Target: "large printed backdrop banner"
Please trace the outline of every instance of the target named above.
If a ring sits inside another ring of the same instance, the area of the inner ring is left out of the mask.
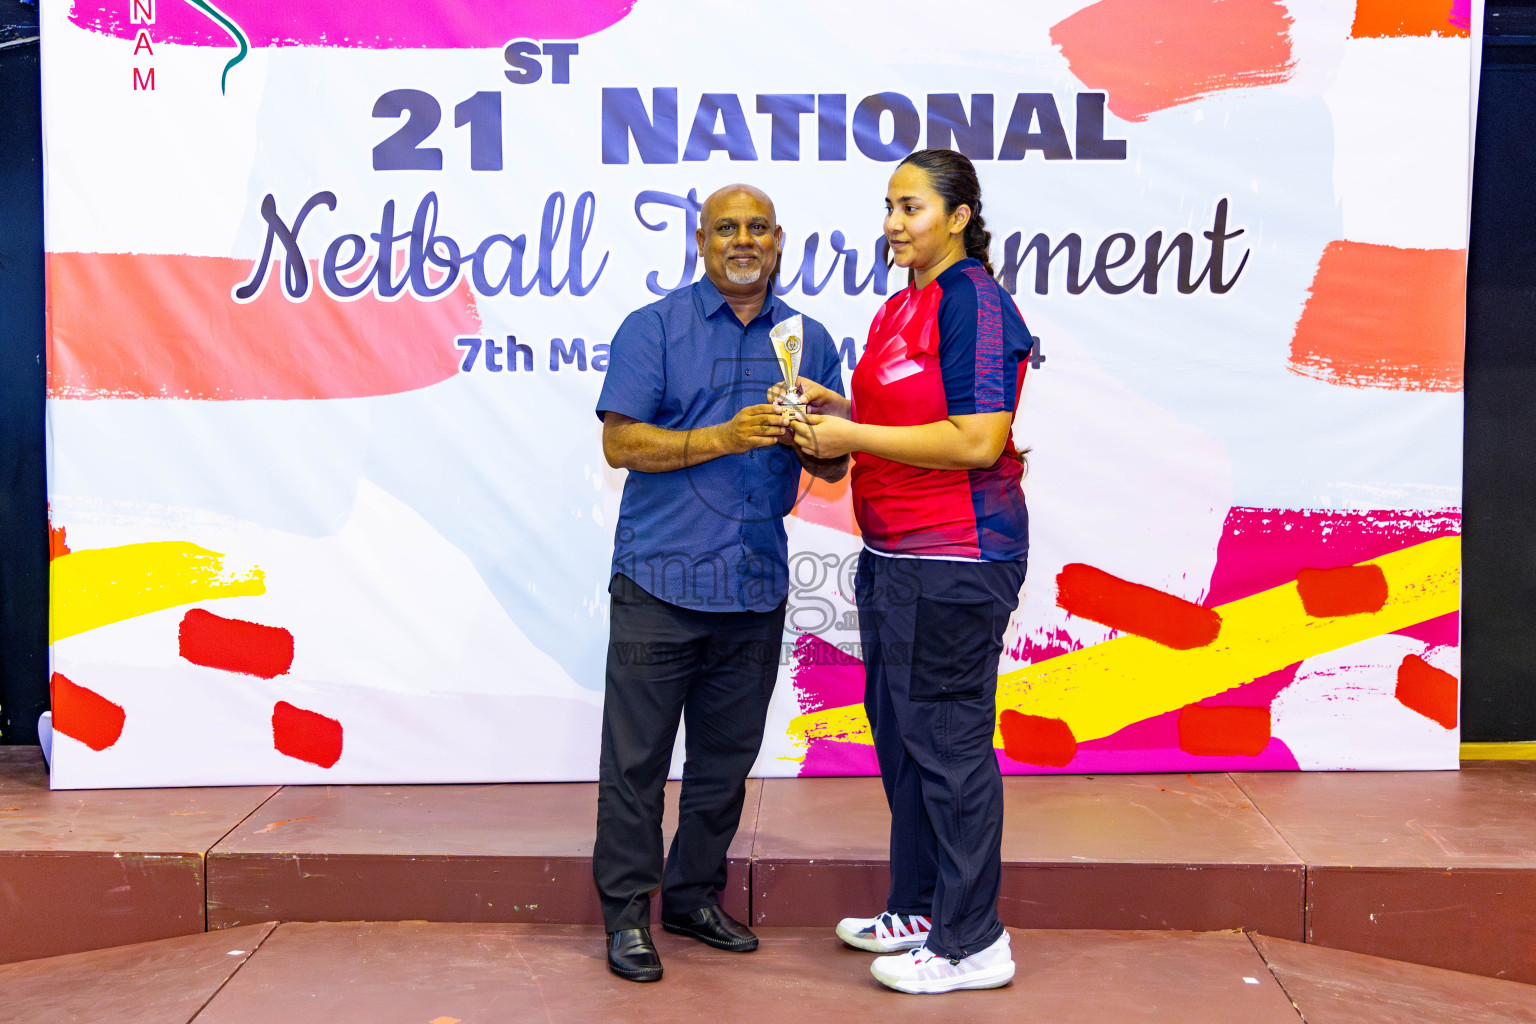
[[[778,289],[831,330],[851,371],[874,311],[906,278],[885,268],[880,233],[886,181],[898,158],[921,146],[955,146],[978,162],[995,267],[1039,341],[1014,436],[1030,457],[1031,565],[999,673],[997,757],[1008,773],[1454,767],[1457,763],[1463,303],[1473,49],[1468,0],[1150,0],[733,4],[704,0],[362,4],[332,0],[80,0],[44,5],[53,679],[56,787],[595,778],[607,630],[607,580],[623,474],[605,466],[594,407],[621,318],[702,273],[691,242],[700,198],[734,180],[764,188],[787,234]],[[860,542],[845,485],[814,486],[790,516],[791,611],[759,774],[874,774],[850,577]]]

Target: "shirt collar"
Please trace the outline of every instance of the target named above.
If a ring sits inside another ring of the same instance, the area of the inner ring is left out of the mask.
[[[711,318],[725,307],[730,316],[735,319],[735,312],[729,309],[727,301],[707,275],[700,278],[695,287],[695,294],[704,318]],[[770,286],[762,308],[759,312],[758,318],[767,315],[771,318],[781,301]]]

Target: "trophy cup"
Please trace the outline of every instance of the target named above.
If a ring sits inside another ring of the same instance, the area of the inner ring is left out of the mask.
[[[802,392],[797,383],[803,347],[803,318],[799,313],[773,326],[770,332],[770,339],[783,376],[783,382],[786,390],[779,404],[794,418],[803,419],[807,406]]]

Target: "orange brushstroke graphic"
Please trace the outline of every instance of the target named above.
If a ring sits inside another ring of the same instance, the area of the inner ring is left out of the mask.
[[[802,470],[799,499],[792,513],[800,519],[857,536],[861,534],[854,517],[850,486],[851,477],[846,476],[840,481],[833,483],[814,478]]]
[[[1417,655],[1408,655],[1398,669],[1395,695],[1399,702],[1410,709],[1433,720],[1446,729],[1456,728],[1458,718],[1459,683],[1456,677],[1433,666]]]
[[[125,724],[126,716],[124,709],[94,691],[75,683],[61,673],[54,673],[50,679],[51,702],[54,730],[81,742],[97,752],[108,749],[119,740]]]
[[[1268,86],[1289,80],[1295,68],[1289,31],[1293,19],[1277,0],[1102,0],[1066,18],[1051,29],[1051,41],[1061,50],[1073,74],[1091,89],[1108,91],[1108,109],[1128,121],[1144,121],[1150,114],[1229,89]]]
[[[230,292],[251,274],[250,260],[172,255],[53,253],[48,256],[50,300],[49,395],[56,398],[155,398],[211,400],[352,398],[393,394],[429,386],[455,375],[458,357],[454,336],[479,333],[478,313],[466,282],[438,301],[422,301],[406,295],[388,303],[366,294],[348,302],[336,301],[317,287],[301,303],[288,300],[279,287],[268,287],[250,304],[235,303]]]
[[[1311,287],[1311,293],[1293,334],[1289,367],[1292,372],[1340,386],[1454,393],[1463,388],[1466,251],[1458,249],[1412,249],[1336,240],[1325,248]]]
[[[1215,611],[1152,588],[1124,580],[1091,566],[1075,563],[1066,565],[1057,577],[1058,606],[1070,613],[1122,631],[1144,637],[1178,650],[1187,650],[1206,646],[1218,638],[1222,617]]]
[[[1458,17],[1458,5],[1448,0],[1357,0],[1355,18],[1351,33],[1352,38],[1368,38],[1418,36],[1468,37],[1471,33],[1464,19]]]

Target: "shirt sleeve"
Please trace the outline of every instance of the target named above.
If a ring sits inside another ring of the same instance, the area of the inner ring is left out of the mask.
[[[641,422],[652,422],[660,409],[665,390],[665,339],[660,317],[653,309],[640,309],[628,315],[614,336],[610,349],[608,366],[596,409],[596,415],[601,421],[608,410]]]
[[[939,305],[940,363],[949,415],[960,415],[1014,411],[1017,389],[1009,383],[1017,375],[1017,359],[1008,360],[1005,348],[1004,316],[996,284],[978,267],[967,267],[944,291]]]
[[[833,339],[827,329],[817,321],[807,318],[807,341],[811,351],[817,358],[812,371],[806,374],[823,386],[841,395],[845,395],[841,370],[841,358]]]

